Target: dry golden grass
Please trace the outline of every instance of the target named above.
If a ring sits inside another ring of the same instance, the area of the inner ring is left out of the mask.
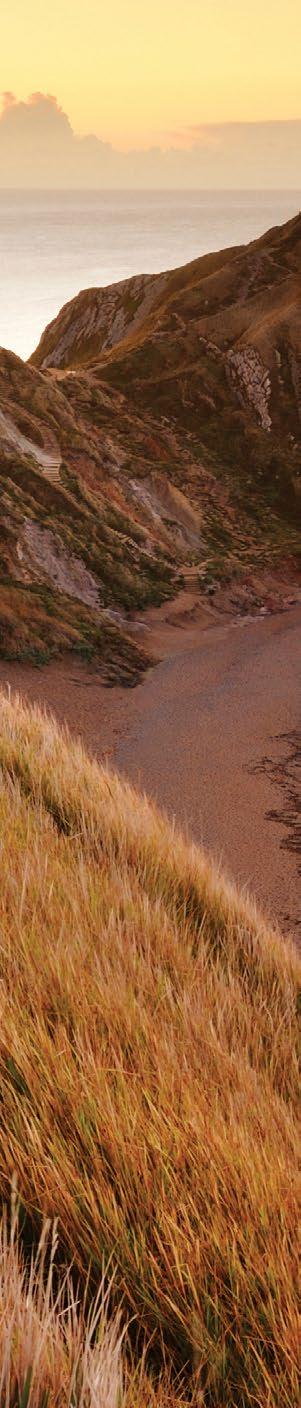
[[[64,1277],[57,1292],[54,1286],[54,1270],[57,1234],[44,1224],[38,1248],[26,1269],[19,1246],[17,1200],[13,1201],[11,1226],[4,1215],[0,1229],[0,1403],[26,1406],[29,1400],[33,1408],[40,1408],[40,1404],[58,1403],[70,1406],[75,1403],[81,1408],[103,1403],[109,1408],[125,1403],[125,1381],[122,1358],[122,1344],[124,1336],[118,1317],[108,1319],[107,1308],[110,1286],[106,1290],[102,1281],[96,1300],[85,1318],[85,1309],[77,1300],[70,1274]]]
[[[150,804],[130,787],[86,757],[81,748],[45,717],[2,695],[0,705],[1,973],[1,1028],[0,1185],[5,1200],[14,1176],[33,1229],[42,1217],[57,1218],[60,1252],[97,1291],[106,1264],[115,1275],[111,1299],[151,1346],[152,1363],[176,1374],[184,1372],[199,1404],[246,1408],[291,1408],[298,1403],[297,1236],[298,1214],[297,1149],[298,1090],[297,1001],[301,965],[295,952],[261,922],[253,905],[240,897],[196,847],[187,845]],[[136,1404],[177,1404],[181,1392],[139,1381]],[[98,1397],[100,1408],[109,1408],[110,1399]]]
[[[18,1197],[13,1186],[10,1215],[4,1210],[0,1224],[0,1403],[16,1408],[52,1408],[57,1404],[64,1408],[118,1408],[171,1408],[174,1402],[186,1408],[182,1393],[175,1398],[168,1374],[164,1373],[154,1387],[146,1370],[145,1353],[135,1368],[132,1352],[120,1314],[109,1314],[109,1304],[113,1281],[108,1274],[104,1275],[94,1300],[88,1304],[87,1289],[84,1298],[76,1291],[70,1270],[58,1280],[56,1262],[58,1239],[56,1226],[44,1221],[38,1246],[25,1261],[20,1242]]]

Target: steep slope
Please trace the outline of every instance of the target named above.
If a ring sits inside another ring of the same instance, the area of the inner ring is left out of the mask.
[[[96,288],[81,292],[67,304],[44,332],[37,350],[30,359],[33,364],[45,370],[49,367],[83,366],[96,356],[119,344],[128,333],[137,331],[144,323],[166,286],[168,276],[164,274],[159,276],[137,275],[104,288]]]
[[[108,288],[87,290],[69,303],[45,330],[37,350],[32,357],[32,363],[40,368],[81,366],[106,355],[110,358],[126,346],[140,346],[156,332],[168,334],[172,343],[179,339],[179,353],[182,360],[181,330],[213,338],[221,348],[233,343],[251,344],[269,359],[281,336],[290,338],[297,358],[300,351],[301,214],[283,227],[278,227],[247,246],[223,251],[219,254],[205,256],[182,268],[162,275],[139,276]],[[91,324],[94,328],[91,348]],[[192,349],[187,347],[187,360]]]
[[[186,843],[149,804],[115,776],[98,768],[51,720],[0,697],[0,830],[2,865],[1,897],[0,1186],[2,1204],[9,1195],[12,1175],[17,1176],[27,1243],[38,1238],[42,1216],[58,1217],[60,1268],[72,1258],[74,1268],[95,1290],[109,1261],[112,1301],[131,1317],[134,1360],[145,1335],[153,1368],[164,1364],[175,1378],[168,1396],[153,1384],[129,1401],[176,1408],[186,1383],[185,1400],[209,1408],[291,1408],[298,1400],[297,1359],[298,1079],[297,1044],[300,965],[297,955],[264,925],[254,908],[218,874],[204,853]],[[120,1401],[118,1384],[115,1398],[107,1399],[115,1408]]]
[[[4,350],[0,354],[0,467],[1,489],[0,520],[0,653],[41,661],[61,649],[74,648],[87,657],[95,655],[108,677],[134,681],[148,661],[144,652],[127,637],[127,612],[161,600],[171,592],[174,575],[170,554],[148,536],[126,512],[122,497],[103,484],[107,452],[96,422],[90,418],[89,427],[55,384]],[[103,405],[113,420],[120,397],[110,393],[98,398]],[[116,465],[111,447],[111,461]],[[80,473],[73,473],[74,463]]]
[[[157,275],[138,275],[109,286],[85,290],[65,305],[57,316],[44,331],[37,349],[30,358],[32,364],[45,370],[49,367],[65,368],[85,365],[95,358],[133,336],[149,322],[155,325],[160,314],[174,287],[188,288],[196,275],[205,278],[230,262],[239,251],[235,248],[206,256],[178,270]]]
[[[251,476],[267,475],[276,500],[286,495],[292,502],[300,474],[301,362],[301,215],[284,227],[272,231],[251,245],[200,259],[185,268],[147,281],[147,299],[140,279],[116,286],[114,312],[112,316],[112,290],[88,291],[68,305],[46,331],[33,360],[36,365],[62,367],[98,363],[106,380],[123,390],[140,405],[172,417],[180,425],[195,432],[216,461],[214,467],[221,470],[229,459],[243,470],[243,456],[251,452]],[[91,350],[90,319],[95,329]],[[229,436],[232,442],[229,456]]]
[[[0,471],[1,475],[0,650],[41,659],[67,645],[96,656],[106,669],[113,650],[116,667],[121,644],[122,671],[136,678],[145,661],[142,651],[127,637],[130,617],[175,592],[184,569],[193,567],[201,589],[214,595],[220,583],[243,579],[250,602],[261,597],[266,567],[276,572],[279,562],[294,572],[300,551],[301,389],[301,216],[250,245],[208,256],[172,273],[128,280],[111,288],[85,291],[68,304],[45,332],[29,366],[4,350],[0,354]]]

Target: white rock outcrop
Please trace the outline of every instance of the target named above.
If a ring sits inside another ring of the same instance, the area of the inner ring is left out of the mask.
[[[254,410],[263,429],[270,432],[272,423],[269,407],[271,392],[271,384],[269,372],[265,367],[258,353],[254,347],[250,346],[237,349],[230,349],[227,354],[227,365],[229,378],[238,395],[238,399],[243,403],[247,400]]]

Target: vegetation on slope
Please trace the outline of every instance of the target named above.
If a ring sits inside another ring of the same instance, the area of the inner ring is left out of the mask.
[[[297,1401],[297,1106],[298,1102],[297,1001],[300,966],[297,955],[263,924],[254,909],[214,869],[207,857],[170,828],[160,814],[128,785],[87,759],[81,748],[47,718],[1,696],[0,723],[2,885],[0,899],[1,949],[1,1030],[0,1183],[3,1202],[9,1199],[12,1178],[17,1178],[28,1240],[38,1241],[43,1217],[58,1219],[59,1267],[73,1263],[74,1273],[96,1293],[109,1263],[110,1309],[131,1319],[131,1339],[139,1359],[144,1339],[149,1346],[147,1379],[134,1400],[136,1378],[126,1388],[129,1403],[177,1404],[182,1392],[209,1408],[291,1408]],[[40,1401],[35,1391],[34,1408],[45,1402],[48,1382],[43,1370]],[[163,1365],[171,1377],[169,1389],[155,1380]],[[69,1403],[65,1374],[60,1401]],[[110,1408],[118,1408],[118,1387],[109,1400]],[[49,1403],[56,1401],[49,1370]],[[95,1403],[90,1387],[85,1401]]]
[[[147,658],[128,638],[127,618],[133,611],[157,604],[173,593],[176,578],[170,542],[161,542],[157,534],[150,537],[123,500],[117,485],[103,472],[107,460],[114,471],[115,465],[110,435],[106,435],[103,422],[116,418],[116,399],[91,388],[77,387],[75,407],[52,380],[28,367],[9,352],[0,351],[0,654],[39,661],[71,648],[93,656],[106,675],[111,650],[112,671],[115,675],[120,644],[120,678],[128,656],[128,673],[137,678]]]
[[[112,505],[85,488],[76,475],[71,476],[63,467],[60,482],[53,484],[34,462],[11,453],[2,458],[0,521],[0,656],[44,662],[65,650],[74,650],[84,657],[95,660],[105,676],[137,679],[148,662],[146,653],[130,640],[127,629],[127,618],[130,612],[160,602],[173,593],[175,576],[170,557],[158,547],[151,552],[146,551],[143,532]]]
[[[0,1403],[18,1408],[28,1404],[33,1408],[58,1403],[83,1408],[97,1403],[105,1408],[120,1408],[126,1400],[122,1355],[123,1334],[119,1316],[108,1318],[108,1303],[110,1284],[101,1283],[97,1299],[90,1309],[79,1301],[69,1272],[56,1288],[55,1282],[55,1261],[57,1246],[57,1232],[44,1222],[38,1248],[27,1265],[22,1254],[18,1224],[18,1200],[13,1189],[10,1224],[4,1211],[0,1227]]]
[[[75,1285],[72,1267],[58,1279],[56,1261],[58,1246],[57,1228],[44,1221],[37,1249],[25,1258],[19,1228],[20,1205],[13,1187],[10,1218],[4,1210],[0,1226],[0,1403],[7,1408],[82,1408],[171,1408],[174,1404],[188,1408],[187,1393],[178,1386],[176,1396],[167,1370],[153,1380],[147,1371],[145,1354],[136,1363],[123,1316],[109,1307],[114,1281],[109,1267],[100,1283],[97,1295],[89,1301],[87,1284],[84,1297]],[[189,1408],[197,1400],[189,1394]]]
[[[44,587],[85,605],[91,616],[91,642],[95,637],[94,606],[123,613],[120,629],[127,638],[126,617],[175,593],[183,566],[198,566],[200,589],[239,576],[248,587],[250,574],[288,563],[293,576],[301,549],[296,520],[300,514],[301,323],[301,216],[247,246],[220,252],[163,275],[134,278],[108,288],[83,291],[62,310],[44,334],[30,365],[0,349],[0,589],[4,601],[6,586],[21,584],[32,658],[41,658],[40,637],[31,618],[30,587]],[[52,638],[48,623],[46,634],[52,652],[64,648],[67,634],[72,649],[72,630],[67,630],[65,602],[62,598]],[[15,652],[23,654],[24,642],[16,611],[13,632]],[[97,660],[101,664],[105,622],[99,621]],[[73,604],[74,642],[81,641],[82,629]],[[0,649],[6,653],[7,632],[0,627]]]

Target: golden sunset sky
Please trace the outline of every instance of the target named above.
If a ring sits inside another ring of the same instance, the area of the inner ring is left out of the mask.
[[[21,100],[37,90],[55,95],[69,117],[74,131],[81,135],[91,132],[121,148],[192,143],[195,124],[274,119],[295,119],[301,117],[301,0],[1,0],[0,89],[11,91]]]

